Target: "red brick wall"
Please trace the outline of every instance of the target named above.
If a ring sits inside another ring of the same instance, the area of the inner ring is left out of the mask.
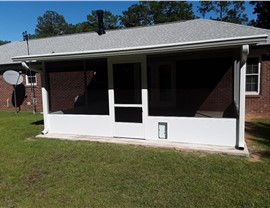
[[[258,117],[270,118],[270,57],[268,56],[262,56],[261,67],[261,73],[260,90],[260,94],[258,95],[253,96],[247,95],[246,98],[246,115],[247,119],[251,118]]]
[[[182,96],[178,92],[179,102],[183,103],[183,100],[187,100],[186,106],[192,106],[197,111],[213,111],[224,112],[231,108],[233,101],[233,58],[223,58],[209,59],[210,58],[201,60],[199,59],[196,60],[180,61],[178,71],[181,72],[178,78],[177,82],[183,83],[177,87],[180,89],[184,89],[188,92]],[[186,71],[187,72],[183,72],[183,67],[181,70],[180,66],[183,66]]]
[[[0,75],[0,110],[15,110],[15,108],[12,103],[12,95],[14,90],[13,86],[5,82],[2,75]],[[21,106],[20,104],[20,109],[22,110],[31,111],[33,108],[31,104],[31,90],[30,86],[26,86],[25,81],[25,77],[23,74],[24,79],[23,84],[25,88],[25,96],[21,98],[23,99]],[[37,100],[37,104],[36,109],[37,107],[37,112],[41,112],[42,110],[42,104],[41,85],[41,78],[40,74],[36,74],[37,76],[37,86],[35,86],[35,93]]]
[[[200,107],[199,110],[206,111],[219,111],[223,112],[232,104],[233,100],[233,71],[232,67],[230,67],[212,90],[208,96]]]
[[[57,72],[49,73],[50,87],[50,100],[51,106],[50,110],[53,111],[59,111],[66,110],[74,108],[75,100],[76,96],[81,96],[85,93],[84,72],[82,71],[73,71],[71,72]]]

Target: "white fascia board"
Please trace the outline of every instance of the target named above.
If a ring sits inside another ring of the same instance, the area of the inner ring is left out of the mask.
[[[33,60],[37,61],[56,60],[64,60],[72,58],[72,59],[91,58],[106,57],[123,55],[144,54],[165,52],[178,51],[200,49],[215,48],[235,46],[251,44],[256,44],[266,42],[267,35],[257,35],[255,36],[251,36],[228,38],[220,39],[216,39],[201,41],[178,43],[165,44],[161,45],[143,46],[126,48],[122,48],[101,50],[83,51],[77,52],[57,53],[36,55],[26,56],[18,56],[11,59],[14,61],[28,61]]]

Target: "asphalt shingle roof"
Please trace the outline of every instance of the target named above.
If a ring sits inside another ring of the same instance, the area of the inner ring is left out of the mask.
[[[137,47],[161,45],[210,40],[222,39],[227,38],[242,37],[258,35],[270,34],[270,30],[263,29],[235,24],[217,21],[201,19],[197,19],[193,20],[183,21],[150,26],[133,28],[128,29],[112,30],[106,31],[106,34],[100,36],[94,32],[69,35],[38,39],[29,40],[30,55],[35,55],[56,53],[82,52],[102,50],[123,49]],[[20,41],[22,42],[14,42],[0,46],[0,64],[6,64],[13,63],[12,57],[27,55],[27,51],[26,42]],[[267,39],[267,44],[270,44],[270,38]]]

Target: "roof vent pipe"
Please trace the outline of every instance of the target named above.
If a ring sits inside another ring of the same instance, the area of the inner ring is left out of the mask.
[[[104,14],[103,10],[97,10],[96,13],[97,13],[98,21],[98,29],[97,33],[100,35],[104,34],[106,33],[104,27],[103,16],[103,12]]]

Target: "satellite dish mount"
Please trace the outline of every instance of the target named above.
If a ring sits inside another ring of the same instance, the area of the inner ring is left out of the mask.
[[[10,84],[14,87],[14,98],[15,110],[17,114],[19,112],[17,108],[18,107],[17,104],[17,98],[16,91],[17,85],[21,84],[23,81],[23,77],[21,76],[21,72],[14,71],[12,70],[8,70],[3,73],[3,77],[6,82]]]

